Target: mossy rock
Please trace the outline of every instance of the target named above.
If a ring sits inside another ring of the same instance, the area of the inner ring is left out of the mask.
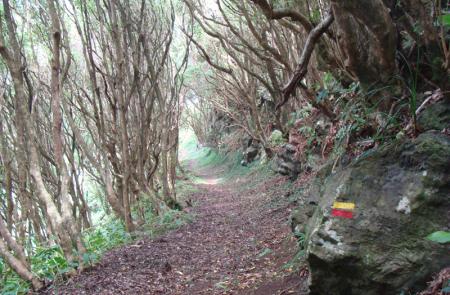
[[[321,172],[321,178],[317,179],[303,203],[316,203],[314,214],[302,228],[306,230],[307,261],[310,267],[311,294],[374,294],[409,294],[424,288],[434,272],[450,265],[450,245],[434,243],[424,238],[437,230],[449,231],[450,222],[450,137],[438,132],[428,132],[422,134],[415,139],[384,146],[333,174]],[[332,206],[335,201],[355,203],[352,218],[332,217]]]
[[[440,131],[446,128],[450,128],[450,99],[447,98],[426,108],[418,117],[418,127],[423,131],[434,130],[438,130]]]

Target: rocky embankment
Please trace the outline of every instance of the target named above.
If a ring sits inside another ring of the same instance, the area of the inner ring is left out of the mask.
[[[420,135],[416,138],[395,142],[372,151],[332,174],[330,165],[322,169],[309,189],[292,219],[295,230],[306,234],[305,248],[310,271],[310,284],[311,294],[398,294],[418,291],[424,288],[432,275],[450,264],[450,244],[440,244],[424,239],[432,232],[450,230],[450,137],[440,132],[429,131]],[[346,206],[348,214],[334,216],[333,209],[334,204],[355,204]]]

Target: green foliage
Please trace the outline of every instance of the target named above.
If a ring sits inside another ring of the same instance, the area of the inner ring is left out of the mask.
[[[53,246],[49,247],[38,247],[35,253],[31,259],[32,270],[38,277],[47,279],[51,280],[57,276],[57,275],[65,273],[72,270],[72,266],[66,260],[60,247],[58,246]]]
[[[350,149],[354,149],[357,153],[358,146],[356,143],[364,141],[382,143],[388,140],[394,139],[401,127],[402,117],[400,107],[396,112],[388,113],[382,112],[379,107],[385,99],[392,98],[385,93],[396,93],[396,89],[387,82],[387,86],[380,87],[376,85],[367,89],[362,89],[359,83],[352,83],[345,87],[330,73],[325,73],[321,82],[314,85],[316,93],[316,101],[326,103],[334,110],[338,117],[336,122],[332,128],[336,128],[335,134],[327,134],[333,138],[325,138],[324,133],[316,134],[318,129],[313,126],[303,125],[299,130],[308,140],[308,149],[318,146],[325,140],[329,143],[330,140],[333,140],[332,158],[339,158]],[[408,107],[415,112],[416,104],[416,93],[412,93],[412,98]],[[320,123],[316,118],[312,118],[314,122]]]
[[[111,219],[110,221],[94,229],[85,232],[84,240],[88,253],[85,255],[84,260],[90,263],[95,263],[101,255],[106,251],[118,246],[128,243],[132,240],[131,236],[125,229],[123,222],[117,219]]]
[[[299,132],[304,135],[307,139],[308,148],[309,146],[310,148],[313,144],[314,143],[320,143],[320,138],[317,136],[316,131],[313,127],[306,125],[303,126],[299,128]]]
[[[321,13],[319,9],[314,9],[311,13],[310,17],[310,21],[315,22],[313,23],[317,23],[320,22],[321,14]]]
[[[174,210],[167,210],[162,216],[151,215],[149,220],[146,220],[146,224],[143,225],[141,229],[145,232],[146,235],[152,237],[156,237],[161,235],[167,232],[178,228],[192,221],[192,216],[182,211]]]
[[[185,172],[188,179],[177,179],[175,183],[175,187],[177,199],[181,204],[185,204],[188,202],[192,202],[191,197],[194,194],[200,192],[200,189],[193,183],[192,179],[196,179],[194,178],[196,177],[188,172]]]
[[[223,164],[225,160],[224,159],[218,152],[217,150],[210,148],[203,148],[201,152],[202,153],[204,154],[204,157],[198,159],[199,168],[203,168],[207,166],[217,166]]]
[[[61,248],[58,246],[50,246],[48,247],[37,247],[30,259],[33,273],[42,279],[53,280],[57,277],[73,269],[73,265],[69,265],[62,252]],[[23,280],[10,268],[0,259],[0,277],[2,278],[0,285],[1,294],[27,294],[29,289],[29,284]]]
[[[11,295],[24,294],[28,293],[29,287],[27,283],[22,280],[15,274],[10,276],[9,276],[4,280],[0,286],[1,286],[1,294],[6,295]]]
[[[240,165],[242,158],[242,153],[238,152],[230,152],[226,153],[214,148],[204,147],[200,147],[193,131],[189,130],[184,130],[182,133],[180,143],[180,152],[181,156],[180,159],[183,166],[189,165],[191,162],[195,163],[195,169],[200,170],[206,168],[219,168],[225,171],[222,175],[221,181],[248,173],[249,169],[255,165],[255,162],[246,167]],[[192,175],[191,177],[195,183],[197,181],[196,176]]]
[[[83,256],[83,263],[86,265],[91,265],[99,260],[102,254],[108,250],[131,241],[131,235],[125,231],[123,223],[116,219],[112,219],[105,223],[84,233],[84,240],[87,252]],[[62,275],[74,269],[78,265],[70,265],[65,258],[61,249],[59,246],[39,246],[35,248],[33,254],[30,259],[32,270],[39,278],[51,281],[57,279]],[[21,279],[19,276],[0,259],[0,286],[1,294],[26,294],[29,289],[29,284]]]
[[[0,290],[1,294],[8,295],[26,294],[29,289],[28,283],[23,281],[15,272],[8,267],[4,261],[0,257]]]
[[[305,243],[305,239],[306,235],[303,233],[299,231],[295,231],[294,234],[297,239],[298,245],[300,249],[304,249]]]
[[[125,229],[123,222],[115,218],[111,218],[103,224],[84,232],[84,241],[87,251],[83,256],[83,263],[86,265],[91,265],[99,261],[102,255],[107,251],[118,246],[131,242],[133,238]],[[70,265],[65,258],[61,249],[59,246],[51,246],[45,247],[39,246],[34,250],[34,254],[30,258],[32,270],[39,278],[51,281],[74,269],[78,265]],[[191,216],[183,212],[174,210],[170,210],[161,216],[151,216],[148,223],[145,227],[149,236],[155,236],[173,229],[175,229],[191,220]],[[25,282],[11,269],[10,269],[0,257],[0,288],[1,294],[26,294],[29,289],[29,284]]]
[[[371,107],[366,104],[367,98],[378,93],[378,89],[369,91],[366,97],[361,92],[357,84],[353,83],[348,89],[339,86],[331,91],[336,97],[336,104],[340,106],[341,110],[340,115],[340,119],[341,123],[335,137],[335,143],[333,149],[333,153],[335,157],[338,157],[344,153],[346,149],[346,144],[351,135],[357,133],[371,125],[369,118],[374,113],[375,107]]]
[[[399,104],[400,107],[394,112],[384,112],[380,111],[379,106],[386,99],[392,97],[384,94],[389,93],[395,93],[396,89],[388,83],[390,86],[376,87],[362,90],[358,83],[353,83],[347,88],[338,85],[331,91],[335,108],[339,109],[339,122],[337,131],[334,140],[333,152],[333,157],[337,158],[346,152],[349,144],[361,141],[369,140],[381,144],[387,141],[394,139],[402,127],[403,118],[401,114],[402,109],[410,107],[415,110],[414,100],[410,102],[413,104],[404,106]]]
[[[442,25],[446,26],[450,26],[450,14],[444,14],[446,15],[442,15],[440,20],[442,24]]]
[[[427,236],[426,239],[430,240],[431,241],[443,244],[450,243],[450,232],[442,231],[436,231]]]
[[[312,105],[308,104],[306,104],[306,105],[299,109],[289,115],[289,119],[287,123],[288,128],[289,127],[292,127],[298,119],[299,120],[304,119],[310,116],[311,114],[312,109]]]
[[[180,211],[174,210],[170,210],[166,212],[160,217],[157,220],[158,225],[164,229],[165,231],[172,230],[176,229],[185,224],[192,219],[191,218],[190,216]]]
[[[283,137],[283,136],[282,132],[278,130],[274,130],[271,134],[269,138],[269,142],[274,146],[277,146],[283,144],[285,141]]]
[[[282,267],[284,268],[292,268],[297,269],[301,264],[306,253],[305,248],[305,241],[306,235],[301,232],[297,231],[293,233],[295,237],[296,237],[299,250],[293,258],[287,263]]]
[[[410,93],[408,101],[409,103],[409,109],[411,118],[412,118],[415,126],[416,122],[416,115],[418,95],[418,77],[420,69],[419,67],[421,62],[421,53],[419,47],[417,50],[417,58],[415,67],[412,66],[405,56],[400,53],[400,55],[405,62],[408,73],[409,78],[400,77],[400,79],[406,86]],[[437,60],[437,64],[439,65],[443,62]],[[434,77],[436,73],[433,73]]]

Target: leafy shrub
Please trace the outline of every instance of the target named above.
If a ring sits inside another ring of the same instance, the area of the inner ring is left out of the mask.
[[[30,258],[32,270],[36,275],[42,279],[53,280],[58,276],[67,272],[73,269],[73,265],[69,265],[62,252],[61,248],[58,246],[51,246],[47,247],[37,247],[34,254]],[[15,295],[28,293],[30,285],[24,281],[10,268],[0,258],[0,275],[1,279],[0,286],[1,294]]]
[[[35,254],[31,258],[31,263],[33,272],[39,277],[51,280],[57,276],[57,275],[65,273],[69,271],[73,268],[73,265],[69,265],[63,254],[62,249],[58,246],[52,246],[48,247],[37,247]]]
[[[178,228],[192,220],[192,216],[183,211],[173,210],[167,210],[163,215],[159,216],[154,216],[149,220],[147,222],[143,227],[144,232],[151,237],[158,236],[167,232]]]
[[[283,143],[284,143],[285,140],[284,140],[282,132],[279,130],[274,130],[271,134],[269,138],[269,142],[273,145],[275,146],[280,145]]]
[[[130,234],[126,232],[123,224],[120,220],[112,219],[103,225],[84,233],[84,239],[87,251],[83,256],[83,262],[86,264],[92,264],[98,261],[102,254],[108,250],[117,246],[130,242],[131,238]],[[39,278],[52,281],[64,274],[74,269],[78,265],[70,265],[65,258],[61,249],[59,246],[39,246],[34,249],[34,253],[30,258],[32,270]],[[30,285],[24,281],[0,258],[0,288],[1,294],[14,295],[28,293]]]
[[[8,267],[4,261],[0,257],[0,279],[1,277],[0,286],[0,290],[1,294],[8,295],[27,294],[29,287],[28,283],[24,282],[17,274]]]
[[[289,115],[289,118],[287,123],[287,127],[289,127],[289,128],[294,126],[296,121],[299,120],[307,118],[310,116],[313,109],[312,105],[308,103]]]
[[[131,241],[131,236],[125,229],[123,222],[117,219],[112,219],[112,220],[92,230],[85,233],[84,239],[88,253],[96,254],[98,256],[102,254],[106,251],[118,246],[122,245]],[[91,258],[96,258],[94,254]]]
[[[314,142],[320,141],[320,140],[316,133],[316,131],[313,127],[306,125],[303,126],[299,128],[299,132],[303,135],[304,135],[307,140],[307,144],[309,148]]]

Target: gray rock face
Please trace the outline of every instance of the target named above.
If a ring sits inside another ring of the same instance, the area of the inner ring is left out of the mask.
[[[311,294],[353,295],[358,294],[396,294],[414,292],[422,289],[431,278],[432,273],[450,265],[450,245],[433,243],[424,238],[431,233],[439,230],[450,231],[450,138],[444,134],[428,132],[422,134],[416,139],[383,147],[357,160],[331,176],[328,168],[324,168],[307,195],[303,205],[293,217],[293,227],[306,233],[306,252],[311,274],[310,281]],[[356,203],[352,219],[331,216],[331,212],[334,201]]]
[[[287,175],[293,178],[297,177],[301,170],[301,163],[295,158],[295,154],[296,150],[294,146],[290,144],[285,144],[281,147],[281,151],[276,154],[274,162],[274,170],[278,173],[283,175]]]
[[[250,138],[245,138],[242,140],[242,144],[243,154],[242,152],[243,157],[241,163],[241,165],[246,166],[252,162],[256,160],[259,155],[262,148],[261,144]]]
[[[426,108],[418,117],[418,124],[420,129],[425,130],[441,130],[446,128],[450,128],[450,99],[446,99],[441,101]]]
[[[243,159],[241,163],[241,164],[245,166],[252,162],[256,159],[259,154],[261,148],[259,147],[261,146],[252,145],[245,149],[245,150],[243,153]]]

